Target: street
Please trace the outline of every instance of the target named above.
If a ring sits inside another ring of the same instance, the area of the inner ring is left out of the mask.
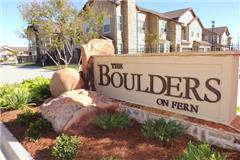
[[[39,76],[45,77],[47,78],[51,78],[51,77],[54,72],[34,66],[20,66],[4,65],[0,65],[0,84],[4,84],[8,83],[9,84],[22,82],[23,80],[33,78]]]

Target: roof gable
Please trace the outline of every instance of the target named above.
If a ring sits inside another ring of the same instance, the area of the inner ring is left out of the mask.
[[[204,28],[204,27],[199,17],[196,17],[192,19],[188,24],[189,26],[193,21],[197,20],[202,28]]]
[[[173,19],[177,20],[184,14],[188,11],[189,11],[194,15],[192,16],[196,17],[196,15],[193,10],[192,8],[183,8],[185,9],[180,9],[172,11],[166,12],[163,14]]]

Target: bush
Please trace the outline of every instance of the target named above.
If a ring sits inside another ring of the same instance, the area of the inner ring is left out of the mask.
[[[151,139],[155,139],[166,144],[172,143],[175,138],[183,133],[185,129],[181,124],[178,124],[174,121],[172,121],[166,122],[166,120],[162,118],[163,119],[153,120],[149,120],[142,125],[141,131],[144,136],[145,137]]]
[[[29,126],[31,122],[33,122],[37,121],[40,117],[39,113],[35,112],[33,112],[33,111],[29,109],[25,111],[21,114],[17,116],[16,123],[21,124],[19,125],[24,125]]]
[[[176,160],[225,160],[227,159],[226,156],[223,155],[218,152],[214,151],[209,144],[204,143],[204,144],[195,145],[190,142],[189,141],[187,148],[184,152],[180,157],[176,158]]]
[[[109,156],[111,157],[105,157],[100,160],[118,160],[118,158],[114,156]]]
[[[21,83],[21,85],[27,87],[31,96],[30,97],[30,101],[28,101],[34,103],[37,102],[41,102],[45,100],[43,99],[49,98],[51,95],[49,87],[50,83],[50,79],[41,77],[37,77],[35,78],[30,80],[26,80]]]
[[[51,123],[46,120],[46,119],[41,118],[39,119],[35,122],[31,122],[27,130],[26,131],[25,135],[31,140],[35,141],[39,139],[41,136],[45,135],[49,132],[50,132],[52,128]]]
[[[45,78],[41,77],[37,77],[37,78],[30,80],[26,80],[21,83],[22,84],[4,85],[0,86],[0,108],[5,109],[17,109],[22,108],[26,106],[30,103],[41,102],[45,99],[51,96],[49,87],[50,81],[50,79]]]
[[[29,97],[30,97],[28,89],[26,87],[22,87],[16,86],[15,87],[11,86],[11,87],[7,89],[7,91],[3,97],[3,104],[2,108],[11,109],[18,109],[23,108],[27,106],[29,101]]]
[[[55,158],[61,160],[70,160],[74,159],[77,153],[80,143],[77,137],[75,136],[70,136],[63,134],[56,138],[56,142],[54,146],[52,147],[51,151],[51,155]]]
[[[120,129],[126,128],[130,126],[131,126],[131,121],[128,115],[129,114],[127,114],[123,112],[117,112],[119,113],[115,113],[110,115],[103,115],[97,118],[93,123],[97,126],[105,130],[109,130]]]
[[[11,85],[5,84],[7,85],[1,85],[0,88],[0,107],[3,108],[7,106],[6,97],[8,95],[15,89],[13,88],[17,85]]]

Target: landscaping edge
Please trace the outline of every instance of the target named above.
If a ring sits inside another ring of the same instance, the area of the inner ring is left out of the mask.
[[[29,153],[26,150],[20,143],[12,134],[0,120],[1,139],[1,141],[0,143],[2,152],[6,159],[19,160],[33,160],[33,159]]]

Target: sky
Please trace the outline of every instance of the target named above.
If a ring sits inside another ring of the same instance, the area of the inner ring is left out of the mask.
[[[165,12],[178,9],[191,7],[199,18],[203,24],[205,28],[211,28],[211,23],[214,19],[216,27],[221,26],[228,26],[234,44],[238,44],[238,37],[240,37],[240,0],[137,0],[137,5],[160,12]],[[19,3],[23,2],[22,0],[0,0],[0,45],[17,46],[23,46],[28,47],[28,42],[26,39],[20,38],[17,32],[22,30],[26,24],[22,21],[21,16],[19,12],[17,7]],[[73,0],[74,5],[78,8],[81,9],[84,4],[85,4],[86,0]],[[27,2],[31,0],[25,0]]]

